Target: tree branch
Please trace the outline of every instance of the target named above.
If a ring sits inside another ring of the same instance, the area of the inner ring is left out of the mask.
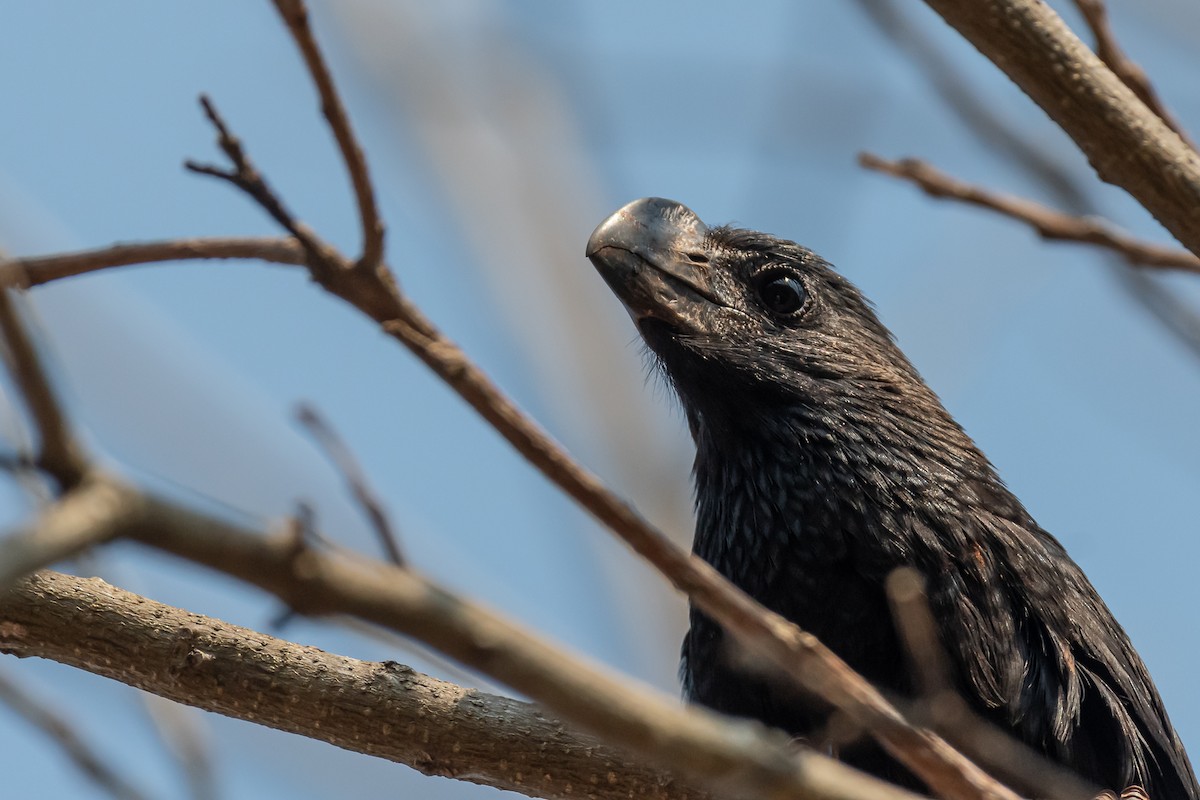
[[[989,209],[1030,225],[1042,237],[1048,240],[1083,242],[1103,247],[1121,254],[1133,265],[1178,270],[1200,275],[1200,258],[1186,251],[1141,241],[1095,217],[1082,217],[1062,213],[1026,199],[990,191],[954,178],[919,159],[906,159],[891,161],[869,153],[861,153],[858,161],[863,167],[911,181],[932,197],[955,200]]]
[[[305,266],[309,262],[305,250],[295,238],[219,238],[215,237],[118,244],[96,249],[40,256],[0,259],[0,285],[27,288],[115,267],[187,260],[207,260],[252,259],[284,265]]]
[[[569,655],[488,610],[453,595],[406,569],[311,549],[301,536],[286,533],[265,537],[156,498],[142,496],[148,508],[141,524],[126,532],[129,538],[245,580],[276,595],[300,614],[346,613],[413,637],[531,697],[551,711],[639,757],[702,779],[724,794],[765,797],[780,791],[813,798],[860,798],[874,791],[897,800],[913,796],[812,752],[795,749],[781,732],[767,730],[754,723],[727,721],[699,708],[681,708],[676,702]]]
[[[936,11],[1026,92],[1079,145],[1102,180],[1123,187],[1162,223],[1187,249],[1200,256],[1200,157],[1131,91],[1104,63],[1073,34],[1049,5],[1039,0],[925,0]]]
[[[92,579],[42,571],[0,594],[0,650],[21,657],[42,657],[77,667],[183,704],[330,743],[341,748],[405,764],[425,774],[464,780],[539,797],[608,800],[642,797],[652,800],[706,800],[710,795],[663,772],[633,764],[626,755],[590,737],[572,731],[529,704],[440,681],[393,662],[366,662],[331,654],[168,606]]]

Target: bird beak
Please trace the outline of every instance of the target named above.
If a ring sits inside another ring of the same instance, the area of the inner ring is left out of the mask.
[[[696,318],[697,304],[710,303],[724,305],[714,289],[709,259],[708,227],[689,209],[677,202],[660,198],[641,198],[619,209],[597,227],[588,241],[586,255],[637,321],[651,316],[672,324]]]

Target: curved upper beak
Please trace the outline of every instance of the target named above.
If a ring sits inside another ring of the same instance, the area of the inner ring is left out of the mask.
[[[602,249],[610,247],[627,251],[640,256],[648,262],[655,263],[674,253],[703,250],[707,228],[692,211],[680,203],[662,198],[651,197],[636,200],[619,209],[598,225],[588,240],[586,255],[591,259]]]
[[[695,315],[694,305],[702,300],[721,305],[713,284],[709,253],[708,229],[695,213],[680,203],[662,198],[642,198],[626,205],[601,222],[589,238],[586,254],[605,280],[626,306],[635,319],[650,317],[676,322]]]

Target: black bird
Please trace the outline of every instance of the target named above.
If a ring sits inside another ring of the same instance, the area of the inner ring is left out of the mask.
[[[889,612],[884,580],[896,567],[912,567],[926,577],[928,598],[958,692],[977,713],[1104,789],[1143,786],[1153,800],[1196,800],[1200,795],[1195,776],[1145,666],[1095,589],[1059,543],[1036,523],[907,360],[858,290],[814,253],[790,241],[748,230],[706,227],[691,210],[674,201],[649,197],[628,204],[600,224],[588,242],[586,254],[627,309],[681,402],[697,449],[693,473],[697,520],[694,551],[753,597],[813,633],[873,683],[898,695],[912,694],[914,682]],[[721,628],[694,608],[682,650],[681,677],[688,699],[729,714],[755,718],[800,737],[812,737],[826,723],[824,711],[777,684],[742,670],[722,645]],[[840,756],[868,772],[909,783],[914,780],[875,746],[863,745]]]

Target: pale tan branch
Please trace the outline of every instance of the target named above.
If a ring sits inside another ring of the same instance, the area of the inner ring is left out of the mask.
[[[1096,41],[1095,50],[1098,57],[1156,114],[1191,147],[1196,147],[1185,131],[1162,101],[1145,72],[1139,65],[1129,58],[1119,44],[1110,24],[1107,9],[1103,0],[1075,0],[1075,4],[1084,18]]]
[[[707,794],[660,771],[640,766],[620,752],[545,715],[536,706],[437,680],[394,662],[365,662],[293,643],[156,602],[96,580],[42,571],[0,594],[0,649],[19,657],[41,657],[67,664],[190,706],[326,742],[341,748],[405,764],[426,774],[465,780],[538,797],[619,800],[633,796],[656,800],[706,800]]]
[[[1026,199],[991,191],[959,180],[918,159],[887,160],[869,153],[859,155],[859,162],[863,167],[911,181],[930,196],[954,200],[989,209],[1029,225],[1042,237],[1049,240],[1078,242],[1100,246],[1119,253],[1134,265],[1200,273],[1200,258],[1187,251],[1146,242],[1137,239],[1099,218],[1077,216],[1063,213]]]
[[[1093,52],[1076,37],[1048,4],[1039,0],[925,0],[936,11],[1022,88],[1079,146],[1102,180],[1122,187],[1136,199],[1188,249],[1199,256],[1200,252],[1200,156],[1158,117]]]
[[[75,767],[94,784],[116,800],[143,800],[146,796],[115,770],[84,740],[67,719],[43,703],[35,699],[0,671],[0,702],[54,741]],[[0,625],[0,648],[4,647],[6,630]],[[0,589],[0,599],[4,595]]]
[[[26,288],[116,267],[188,260],[213,260],[252,259],[284,265],[306,266],[307,258],[304,248],[293,238],[218,238],[214,237],[117,244],[103,248],[39,256],[0,259],[0,285]]]
[[[377,208],[374,191],[364,154],[355,136],[348,116],[310,26],[308,12],[302,0],[274,0],[274,4],[298,47],[319,94],[323,114],[334,136],[351,180],[359,212],[363,238],[363,250],[357,264],[365,270],[374,270],[382,261],[384,249],[385,227]]]

